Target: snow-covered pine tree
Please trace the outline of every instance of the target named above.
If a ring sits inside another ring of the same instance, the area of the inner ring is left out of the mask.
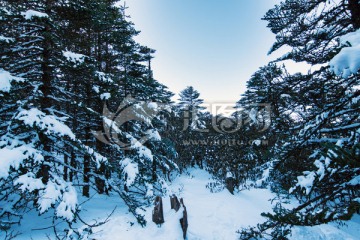
[[[265,180],[262,173],[265,170],[267,174],[277,157],[277,150],[282,148],[286,142],[290,141],[290,128],[293,124],[294,120],[294,116],[297,112],[302,110],[298,108],[296,101],[298,94],[297,83],[295,78],[288,74],[284,66],[279,67],[274,63],[270,63],[254,73],[247,83],[247,89],[238,102],[238,108],[241,109],[242,117],[246,122],[246,118],[249,124],[245,124],[246,132],[245,136],[252,136],[253,141],[257,140],[260,146],[266,143],[265,151],[255,151],[254,145],[250,145],[246,155],[252,159],[250,168],[247,170],[251,173],[249,176]],[[250,116],[253,112],[257,114],[256,119]],[[282,175],[286,175],[286,172],[282,172]]]
[[[142,225],[146,224],[140,209],[142,206],[150,204],[156,195],[163,195],[166,191],[166,179],[172,170],[177,169],[177,165],[173,161],[176,155],[176,152],[169,142],[162,138],[161,133],[164,132],[168,123],[167,119],[168,111],[171,105],[168,91],[154,79],[146,79],[143,74],[137,77],[138,82],[133,86],[132,92],[135,98],[125,98],[117,114],[121,119],[123,110],[137,119],[131,119],[120,126],[117,123],[117,119],[112,119],[111,124],[113,129],[117,129],[116,134],[128,146],[119,148],[125,153],[120,158],[120,180],[113,179],[121,196]],[[146,98],[140,101],[137,98],[138,94]],[[132,74],[132,80],[136,79]],[[142,91],[136,91],[139,87]],[[146,95],[141,95],[146,91]],[[148,85],[150,81],[152,85]],[[159,86],[154,88],[152,86]],[[114,144],[117,144],[115,140]]]
[[[1,138],[0,151],[8,158],[2,161],[1,182],[1,200],[8,208],[1,208],[1,219],[9,219],[2,224],[8,226],[21,220],[20,210],[34,203],[40,213],[55,208],[54,216],[63,218],[71,223],[77,213],[77,191],[72,185],[83,185],[82,194],[89,197],[91,187],[102,193],[111,185],[112,189],[118,192],[141,223],[145,224],[138,208],[153,198],[152,193],[158,194],[164,191],[165,178],[170,171],[177,168],[172,160],[176,155],[174,148],[160,137],[159,132],[164,131],[166,120],[165,115],[150,115],[148,110],[159,105],[159,109],[166,109],[162,104],[171,104],[170,98],[173,94],[153,78],[150,66],[151,55],[154,51],[136,43],[133,38],[138,33],[127,19],[124,7],[118,7],[118,1],[85,1],[59,2],[58,1],[0,1],[1,55],[0,71],[1,81],[0,95],[2,103],[1,110]],[[137,106],[136,114],[147,124],[132,121],[119,127],[117,134],[122,138],[134,143],[132,147],[126,151],[115,144],[97,141],[93,133],[97,130],[102,136],[107,135],[102,125],[114,125],[114,119],[106,119],[107,115],[103,112],[104,106],[114,111],[131,92],[137,100],[133,103]],[[146,143],[141,144],[135,140],[147,134],[151,136]],[[59,189],[56,193],[50,189]]]
[[[94,164],[88,161],[88,156],[84,156],[84,170],[87,174],[83,194],[89,195],[89,186],[96,186],[99,193],[106,192],[109,187],[118,192],[128,205],[132,213],[137,216],[140,223],[145,224],[144,220],[138,210],[143,204],[149,203],[152,198],[151,192],[157,194],[161,193],[164,176],[177,166],[172,162],[173,155],[166,151],[168,146],[162,141],[158,131],[162,128],[163,122],[159,116],[153,116],[147,112],[149,106],[154,106],[158,103],[170,103],[171,92],[164,86],[153,79],[149,64],[154,51],[138,44],[133,39],[138,33],[127,19],[125,12],[126,8],[119,5],[118,1],[79,1],[64,7],[61,12],[71,20],[63,27],[67,30],[68,42],[67,47],[70,56],[67,67],[67,77],[76,80],[72,86],[76,93],[71,96],[77,114],[72,126],[84,143],[108,159],[107,163]],[[145,123],[137,121],[129,121],[118,127],[116,117],[110,118],[110,111],[121,117],[121,113],[123,109],[129,110]],[[143,143],[137,142],[148,133],[156,136]],[[82,62],[75,65],[71,56],[82,56]],[[126,149],[118,145],[117,139],[130,144]],[[90,135],[91,130],[97,134],[97,138],[104,141],[95,140],[95,136]],[[119,105],[124,108],[118,109]]]
[[[276,41],[270,53],[286,45],[291,47],[290,52],[278,59],[279,61],[289,59],[298,62],[304,61],[312,65],[318,66],[319,70],[311,72],[307,75],[296,75],[299,94],[296,100],[297,107],[304,109],[290,131],[292,136],[291,143],[281,149],[279,161],[275,164],[273,174],[280,170],[289,172],[286,185],[280,175],[279,182],[300,200],[300,205],[294,209],[288,210],[279,206],[275,209],[275,214],[263,214],[270,219],[256,230],[242,231],[242,238],[261,237],[269,236],[273,238],[284,237],[290,233],[289,228],[294,225],[315,225],[335,220],[350,219],[355,212],[359,210],[359,148],[359,76],[359,53],[357,49],[359,42],[359,15],[360,3],[355,0],[331,1],[300,1],[286,0],[267,12],[264,18],[269,22],[269,27],[276,35]],[[288,164],[292,161],[299,164]]]
[[[6,109],[2,108],[1,117],[5,123],[2,127],[0,142],[0,152],[4,158],[1,162],[1,206],[7,206],[0,211],[1,222],[7,225],[20,221],[22,213],[25,208],[35,208],[41,214],[54,208],[54,219],[59,218],[66,220],[70,224],[75,221],[78,210],[77,192],[72,183],[63,178],[64,163],[61,155],[67,154],[68,145],[78,152],[81,146],[75,135],[65,123],[68,115],[61,107],[65,102],[63,98],[60,68],[63,62],[62,45],[59,38],[59,21],[56,11],[59,3],[55,1],[47,1],[1,1],[1,10],[2,16],[0,25],[3,29],[2,34],[11,38],[6,47],[1,49],[1,58],[5,60],[0,62],[1,74],[1,83],[7,84],[6,88],[1,89],[1,102],[5,103]]]
[[[113,47],[114,41],[113,36],[117,33],[114,29],[124,25],[124,21],[118,8],[114,6],[115,1],[83,1],[79,0],[63,6],[59,11],[59,14],[68,20],[63,23],[63,34],[68,37],[63,41],[66,42],[66,50],[64,54],[67,60],[63,66],[64,76],[68,79],[72,79],[72,83],[68,86],[71,93],[67,100],[70,102],[71,124],[74,132],[80,137],[82,142],[88,147],[94,149],[99,153],[110,159],[120,155],[117,151],[112,150],[111,146],[106,145],[101,142],[96,140],[92,132],[102,128],[103,116],[103,107],[106,101],[111,98],[116,99],[115,93],[119,93],[119,84],[114,80],[119,73],[116,67],[117,60],[114,52],[109,50]],[[90,159],[90,154],[85,154],[79,166],[83,171],[83,196],[89,196],[90,192],[90,186],[96,186],[98,193],[104,193],[108,188],[105,183],[106,178],[110,178],[110,165],[115,162],[111,161],[106,163],[94,164]],[[121,29],[127,34],[126,29]]]
[[[176,142],[176,148],[179,154],[178,164],[181,169],[183,169],[189,166],[193,166],[196,164],[202,167],[202,160],[206,152],[202,150],[205,146],[195,143],[198,141],[204,139],[204,133],[205,123],[203,118],[204,114],[203,110],[206,108],[202,105],[204,101],[200,97],[200,93],[191,86],[189,86],[182,90],[179,94],[179,101],[176,105],[174,110],[176,117],[175,115],[174,121],[175,131],[174,135],[176,140],[173,141]]]
[[[178,106],[181,111],[184,118],[188,118],[188,125],[186,130],[194,130],[201,129],[203,124],[199,118],[201,114],[201,110],[203,110],[206,108],[200,105],[204,103],[203,99],[200,99],[200,93],[191,86],[189,86],[182,90],[179,94],[179,101]]]

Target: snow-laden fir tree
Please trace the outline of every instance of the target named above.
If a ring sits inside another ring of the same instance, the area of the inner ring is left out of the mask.
[[[274,151],[278,153],[272,174],[275,180],[287,190],[299,199],[300,205],[294,209],[288,210],[279,205],[275,209],[275,214],[264,214],[269,220],[256,230],[242,231],[242,238],[270,236],[272,238],[284,237],[290,233],[289,228],[294,225],[315,225],[335,220],[350,219],[359,209],[359,137],[359,73],[360,65],[358,47],[360,36],[358,31],[360,24],[359,15],[360,3],[355,0],[331,1],[298,1],[286,0],[267,12],[264,18],[269,22],[268,26],[276,36],[276,41],[270,52],[275,51],[283,46],[289,46],[292,50],[277,60],[293,60],[297,62],[305,61],[320,70],[310,72],[306,75],[297,74],[292,77],[292,88],[299,93],[289,97],[294,101],[296,112],[294,124],[289,130],[290,141]],[[281,172],[289,172],[286,178],[282,177]]]
[[[205,155],[204,149],[205,145],[197,144],[194,142],[204,139],[204,135],[206,132],[204,119],[205,113],[202,111],[206,108],[202,105],[204,101],[200,97],[200,93],[191,86],[188,86],[179,93],[179,102],[174,107],[174,114],[172,124],[175,128],[171,131],[176,144],[176,148],[179,154],[178,164],[181,169],[185,168],[188,166],[197,164],[202,168],[202,160]]]
[[[58,34],[59,27],[55,11],[58,5],[56,1],[38,1],[34,2],[12,1],[1,1],[1,24],[4,36],[11,38],[1,50],[1,58],[5,60],[0,62],[1,83],[7,83],[7,87],[1,89],[1,100],[3,104],[1,113],[2,125],[0,144],[0,151],[3,158],[1,162],[1,196],[2,206],[0,214],[2,223],[8,226],[21,220],[21,216],[24,209],[32,206],[42,213],[54,208],[54,217],[62,218],[70,223],[75,220],[78,209],[77,192],[72,183],[63,179],[63,162],[59,158],[58,153],[66,153],[66,148],[70,145],[78,151],[83,147],[69,127],[65,124],[67,115],[59,106],[65,102],[62,97],[62,87],[59,74],[61,65],[64,61],[61,45]]]
[[[41,214],[48,210],[53,212],[55,222],[62,219],[68,222],[76,237],[84,237],[92,230],[88,227],[81,234],[73,223],[78,217],[78,196],[80,192],[85,196],[90,196],[93,189],[101,193],[107,193],[111,190],[116,191],[143,224],[138,208],[153,198],[151,192],[157,194],[163,192],[164,177],[177,166],[172,162],[176,152],[158,135],[166,124],[166,114],[151,116],[145,111],[159,103],[169,104],[172,93],[154,79],[148,65],[152,51],[136,43],[133,38],[138,32],[134,30],[133,25],[126,19],[124,7],[118,7],[117,1],[82,1],[62,2],[46,0],[40,1],[0,1],[0,43],[1,47],[0,80],[0,96],[2,104],[0,111],[0,151],[4,158],[1,162],[0,189],[1,203],[0,212],[1,226],[7,229],[14,223],[20,222],[23,209],[34,208]],[[118,127],[119,136],[129,141],[148,135],[153,136],[145,144],[135,144],[127,151],[107,139],[104,126],[113,125],[113,119],[107,119],[103,109],[110,108],[114,113],[130,92],[136,99],[135,104],[140,108],[136,111],[145,123],[131,122]],[[109,141],[97,141],[99,136]],[[131,189],[143,189],[135,194]],[[57,229],[62,236],[63,229]],[[138,172],[133,167],[138,165]],[[81,185],[81,189],[73,187]]]

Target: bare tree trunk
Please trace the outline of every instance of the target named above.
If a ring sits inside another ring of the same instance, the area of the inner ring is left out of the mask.
[[[155,199],[155,204],[152,216],[152,221],[157,224],[161,224],[164,223],[163,206],[162,202],[162,198],[159,196],[158,195]]]
[[[89,190],[90,190],[89,180],[90,166],[90,157],[87,153],[84,157],[84,161],[83,180],[84,184],[83,189],[83,193],[82,191],[83,196],[88,197],[90,196]]]
[[[182,198],[180,198],[180,202],[183,207],[184,211],[183,209],[183,218],[180,219],[180,223],[183,233],[183,238],[186,239],[186,235],[188,226],[187,213],[187,211]]]
[[[153,181],[157,181],[156,166],[156,160],[154,159],[152,163],[152,179]]]
[[[89,176],[90,170],[90,162],[91,158],[89,154],[86,153],[84,156],[83,163],[83,182],[84,184],[83,189],[83,193],[82,191],[83,196],[88,197],[90,196],[89,189],[90,191],[90,180]],[[91,128],[87,127],[85,129],[85,138],[88,145],[90,144],[90,129]]]
[[[70,165],[72,168],[76,168],[76,157],[74,152],[72,149],[71,154]],[[70,182],[73,182],[74,178],[74,171],[72,170],[70,170],[69,174],[69,178]]]
[[[234,178],[233,177],[229,177],[225,179],[226,183],[226,187],[232,195],[233,193],[234,195],[234,191],[236,183]]]
[[[84,156],[83,163],[83,180],[84,184],[83,189],[83,196],[89,197],[90,195],[89,191],[90,189],[90,179],[89,175],[90,171],[90,163],[91,158],[89,154],[85,154]],[[92,117],[90,113],[87,113],[86,118],[85,129],[84,127],[85,135],[85,142],[87,146],[91,147],[91,141],[92,135],[90,131],[91,131]],[[85,102],[87,107],[91,107],[92,103],[92,80],[93,79],[89,78],[85,85],[86,91],[86,98]],[[88,56],[91,56],[91,49],[88,49]]]
[[[52,78],[51,57],[52,40],[49,36],[51,31],[48,23],[45,23],[44,31],[44,35],[42,57],[41,67],[42,73],[41,79],[42,83],[40,89],[43,95],[40,101],[41,111],[47,113],[51,107],[52,103],[51,94],[51,88],[52,84],[51,82]],[[44,162],[46,163],[51,162],[50,156],[51,150],[51,146],[49,138],[43,133],[41,131],[39,134],[39,139],[43,146],[44,156]],[[36,174],[42,177],[42,181],[45,185],[48,181],[50,176],[49,173],[50,168],[47,164],[42,164],[40,171]],[[50,1],[46,1],[46,8],[45,12],[50,12],[52,3],[52,1],[48,0]]]
[[[63,172],[64,170],[63,176],[63,178],[66,182],[68,179],[68,166],[67,166],[69,162],[68,160],[68,156],[66,152],[64,155],[64,165]]]
[[[178,199],[175,195],[171,195],[173,196],[170,196],[170,199],[171,209],[173,209],[177,212],[178,211],[180,207],[180,203]]]
[[[103,194],[105,191],[105,181],[101,178],[99,177],[95,177],[95,181],[97,190],[99,194]],[[106,168],[105,163],[102,162],[100,165],[100,167],[95,170],[95,172],[96,174],[101,176],[106,177]]]
[[[86,153],[84,156],[83,161],[83,182],[84,184],[83,189],[83,193],[82,191],[83,196],[88,197],[90,196],[89,189],[90,191],[90,179],[89,175],[90,171],[90,163],[91,158],[89,154]],[[90,146],[90,139],[91,137],[90,128],[89,126],[85,128],[85,140],[88,146]],[[87,124],[89,124],[88,122]]]
[[[350,11],[351,15],[352,23],[355,29],[359,29],[360,27],[360,4],[359,0],[349,0],[348,3],[348,7]]]

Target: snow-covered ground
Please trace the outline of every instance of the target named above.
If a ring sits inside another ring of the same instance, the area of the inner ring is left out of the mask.
[[[213,194],[206,186],[211,180],[211,176],[206,171],[192,168],[188,173],[180,176],[170,186],[171,191],[184,199],[188,214],[188,229],[187,240],[238,239],[239,235],[235,232],[242,227],[252,226],[265,220],[260,216],[261,212],[271,211],[271,200],[275,195],[266,189],[259,189],[245,190],[232,195],[226,190]],[[97,195],[82,206],[86,220],[102,221],[116,206],[116,210],[107,223],[96,229],[92,237],[96,239],[107,240],[146,240],[150,239],[163,240],[171,240],[182,239],[182,233],[179,222],[182,212],[181,208],[177,213],[170,209],[170,202],[169,197],[163,197],[163,202],[165,223],[159,227],[151,221],[152,208],[146,209],[145,215],[148,225],[144,228],[137,224],[135,219],[127,210],[121,199],[115,195],[111,196],[101,196]],[[313,227],[295,227],[291,239],[359,239],[360,233],[360,216],[358,215],[344,225],[340,227],[335,223]],[[30,214],[23,219],[23,226],[19,226],[18,230],[24,233],[15,239],[47,239],[45,232],[51,234],[52,229],[42,230],[34,230],[51,225],[50,220],[43,217],[36,217]]]

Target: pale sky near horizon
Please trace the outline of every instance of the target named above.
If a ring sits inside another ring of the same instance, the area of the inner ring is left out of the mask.
[[[240,99],[240,95],[246,90],[246,82],[257,69],[281,55],[277,54],[266,56],[276,37],[266,26],[267,22],[261,20],[262,16],[280,0],[227,0],[223,1],[215,0],[126,0],[126,4],[129,8],[126,13],[131,16],[131,21],[135,24],[135,28],[142,32],[135,38],[138,42],[156,50],[155,57],[152,62],[152,67],[155,79],[168,86],[171,91],[177,94],[187,86],[192,86],[200,92],[200,96],[207,102],[235,102]]]

